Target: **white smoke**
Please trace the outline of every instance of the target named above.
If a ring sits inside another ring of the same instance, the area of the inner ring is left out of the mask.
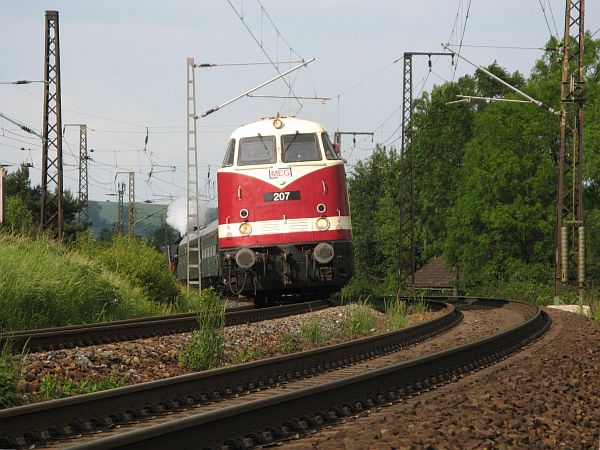
[[[185,235],[187,231],[187,197],[182,196],[175,199],[168,207],[166,222],[172,227],[178,231],[181,235]],[[200,226],[206,225],[206,217],[207,209],[200,204],[199,211]],[[192,223],[192,227],[197,227],[197,223]]]

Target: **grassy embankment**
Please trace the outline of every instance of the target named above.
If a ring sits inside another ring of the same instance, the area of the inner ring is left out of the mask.
[[[188,296],[179,283],[170,273],[166,258],[141,241],[118,236],[112,243],[101,243],[84,236],[70,246],[61,245],[43,235],[29,236],[0,233],[0,332],[89,323],[179,312],[189,308]],[[21,404],[18,389],[23,355],[13,355],[6,344],[0,351],[0,409]],[[41,398],[45,400],[117,386],[120,380],[107,379],[97,383],[87,382],[76,383],[71,380],[57,380],[47,376],[42,385]]]
[[[183,291],[171,275],[164,257],[142,243],[118,237],[112,244],[102,245],[85,238],[69,248],[61,245],[43,236],[33,238],[0,233],[0,331],[9,331],[87,323],[169,313],[179,308],[183,298]]]

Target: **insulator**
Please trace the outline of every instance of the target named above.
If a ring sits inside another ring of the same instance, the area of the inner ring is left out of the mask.
[[[584,227],[582,226],[578,228],[578,282],[580,286],[583,286],[585,279],[585,240]]]
[[[567,227],[562,226],[561,229],[561,281],[566,284],[568,280],[568,234]]]

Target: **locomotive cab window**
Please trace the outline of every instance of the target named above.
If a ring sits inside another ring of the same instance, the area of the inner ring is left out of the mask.
[[[315,133],[309,133],[305,134],[298,133],[291,135],[282,135],[282,158],[283,162],[317,161],[322,159]]]
[[[329,137],[327,133],[322,133],[321,136],[326,158],[329,160],[339,160],[340,158],[339,154],[335,151]]]
[[[234,161],[235,141],[234,139],[231,139],[228,145],[225,156],[223,162],[222,167],[227,167],[232,166]]]
[[[259,135],[255,137],[248,137],[240,139],[238,155],[238,165],[253,165],[275,163],[276,161],[276,151],[275,136],[263,136]]]

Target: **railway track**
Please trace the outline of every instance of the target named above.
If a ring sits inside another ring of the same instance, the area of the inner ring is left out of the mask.
[[[168,445],[175,448],[219,448],[225,444],[232,448],[250,447],[300,435],[313,428],[328,424],[373,407],[410,397],[502,359],[538,338],[549,325],[549,319],[537,307],[519,302],[463,298],[446,305],[446,313],[436,319],[401,331],[307,352],[92,394],[0,411],[0,448],[22,448],[58,442],[57,447],[65,447],[72,442],[64,440],[82,435],[75,448],[87,449],[122,448],[161,448]],[[394,352],[448,330],[461,320],[462,315],[474,310],[501,308],[516,311],[522,319],[519,324],[484,338],[434,354],[394,363]],[[127,423],[137,423],[131,432]],[[441,302],[431,302],[438,307],[445,307]]]
[[[7,333],[0,333],[0,347],[9,341],[13,352],[52,350],[130,340],[193,331],[199,327],[194,313],[174,315],[133,319],[94,324],[41,329]],[[299,314],[328,307],[329,303],[322,301],[302,303],[256,309],[251,306],[243,306],[227,310],[225,320],[226,326],[268,320],[294,314]]]
[[[0,448],[28,448],[32,446],[47,445],[54,441],[87,434],[88,438],[98,431],[105,431],[139,421],[142,426],[158,421],[147,421],[155,416],[174,417],[177,413],[194,412],[227,398],[245,398],[242,394],[250,392],[270,392],[266,388],[279,385],[290,386],[296,380],[309,379],[316,374],[326,372],[396,351],[437,335],[454,326],[462,319],[462,312],[447,303],[431,301],[432,309],[444,309],[445,313],[428,322],[395,332],[325,348],[187,375],[90,394],[35,404],[0,411]]]

